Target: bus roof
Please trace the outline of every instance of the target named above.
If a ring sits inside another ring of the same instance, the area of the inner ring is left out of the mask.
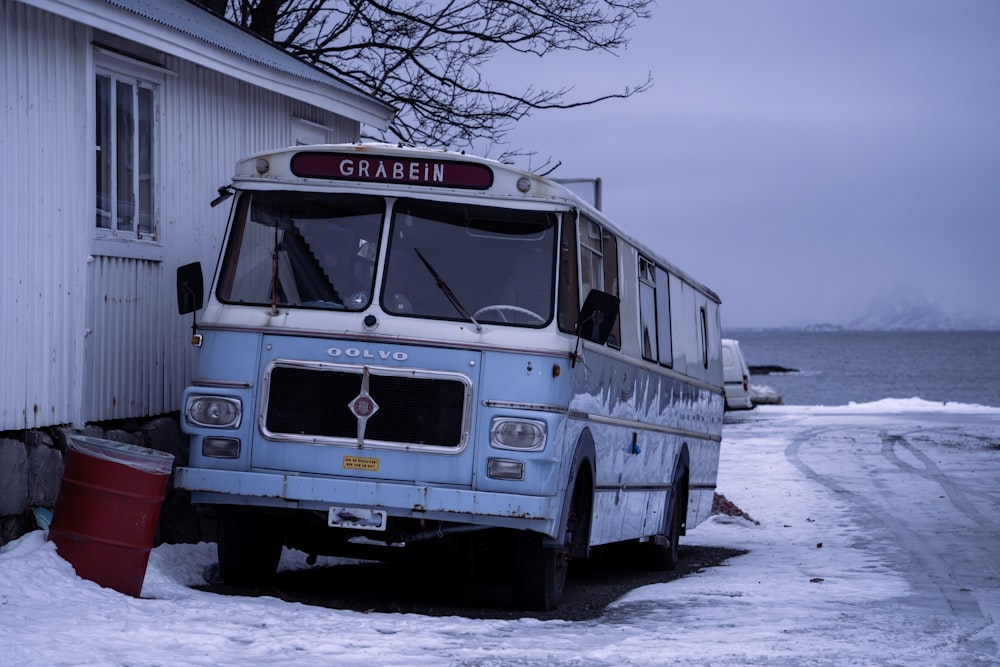
[[[295,146],[257,153],[238,160],[233,183],[271,188],[293,186],[299,189],[320,187],[364,189],[384,192],[388,189],[409,188],[425,197],[434,190],[451,197],[469,197],[481,193],[499,199],[579,209],[652,260],[685,280],[717,302],[719,298],[715,292],[651,249],[563,184],[548,178],[496,160],[448,150],[405,147],[382,143],[356,143]]]

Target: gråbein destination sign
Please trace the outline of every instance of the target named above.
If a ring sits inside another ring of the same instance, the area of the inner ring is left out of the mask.
[[[324,152],[300,152],[293,156],[290,164],[292,172],[298,177],[448,187],[484,190],[489,189],[493,182],[493,171],[484,165],[455,161],[366,156]]]

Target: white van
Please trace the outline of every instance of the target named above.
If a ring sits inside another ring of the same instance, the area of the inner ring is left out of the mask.
[[[725,404],[726,410],[753,409],[753,404],[750,396],[749,383],[749,369],[739,347],[739,342],[734,339],[722,339],[723,374],[724,378]]]

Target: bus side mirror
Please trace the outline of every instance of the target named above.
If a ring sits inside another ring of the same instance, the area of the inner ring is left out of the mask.
[[[619,315],[620,299],[614,295],[592,288],[585,300],[577,321],[577,335],[581,338],[602,345],[606,343]]]
[[[178,311],[181,315],[197,311],[203,307],[204,293],[202,271],[200,262],[195,262],[178,267],[176,280]]]

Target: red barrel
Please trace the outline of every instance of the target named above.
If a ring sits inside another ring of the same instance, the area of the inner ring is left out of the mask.
[[[134,597],[140,595],[150,551],[153,544],[160,511],[173,461],[173,455],[152,449],[86,436],[71,436],[66,465],[48,536],[56,545],[59,554],[71,563],[79,576]]]

